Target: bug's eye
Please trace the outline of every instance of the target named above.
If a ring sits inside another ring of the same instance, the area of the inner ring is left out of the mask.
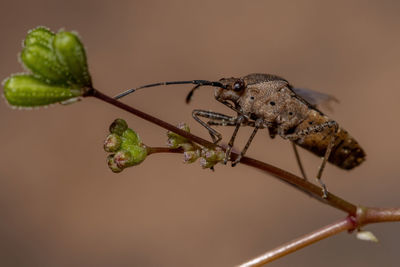
[[[243,80],[241,79],[237,80],[233,85],[233,90],[236,91],[240,91],[244,89],[245,85]]]

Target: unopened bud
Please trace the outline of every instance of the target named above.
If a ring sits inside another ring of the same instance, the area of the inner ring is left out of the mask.
[[[110,125],[109,129],[110,133],[114,133],[121,136],[126,129],[127,131],[128,126],[125,120],[121,119],[117,119]]]
[[[221,161],[224,159],[225,155],[224,151],[218,147],[214,149],[203,149],[202,154],[203,157],[209,161],[217,161],[215,162]]]
[[[197,151],[186,151],[183,153],[184,159],[184,163],[192,163],[196,161],[200,156],[200,154],[199,150],[195,150]]]
[[[134,148],[130,150],[130,152],[132,156],[132,166],[135,165],[137,165],[144,161],[146,159],[148,150],[146,146],[142,144],[143,145],[137,145],[133,147]]]
[[[186,123],[182,122],[178,124],[177,127],[178,128],[187,132],[190,132],[190,128],[189,127]]]
[[[117,166],[122,169],[132,165],[133,159],[133,158],[132,154],[128,151],[124,150],[119,150],[114,156],[114,160]]]
[[[210,168],[220,162],[224,160],[225,154],[225,153],[221,148],[217,147],[214,149],[203,149],[201,153],[200,165],[204,168]]]
[[[200,166],[204,169],[213,167],[216,163],[217,162],[209,161],[203,157],[201,157],[199,161],[200,162]]]
[[[137,133],[131,129],[129,128],[123,132],[122,136],[124,139],[132,144],[140,144],[141,142],[141,141]]]
[[[107,158],[107,163],[109,167],[114,173],[118,173],[122,171],[124,169],[119,168],[115,161],[114,160],[114,154],[110,154]]]
[[[60,31],[54,37],[53,42],[53,46],[58,62],[65,66],[69,73],[72,77],[73,83],[82,86],[91,87],[92,85],[91,78],[88,69],[86,55],[85,50],[78,36],[72,32]]]
[[[173,132],[169,131],[167,133],[168,138],[167,145],[171,148],[177,148],[181,147],[186,151],[192,150],[195,148],[194,147],[191,142],[186,138],[179,135]],[[190,129],[186,123],[179,123],[176,127],[187,132],[190,132]]]
[[[107,152],[115,152],[120,148],[122,141],[120,137],[116,134],[113,133],[113,134],[108,135],[104,143],[104,150]]]

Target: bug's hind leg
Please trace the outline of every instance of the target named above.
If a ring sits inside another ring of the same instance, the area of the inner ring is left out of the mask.
[[[307,181],[308,180],[303,166],[298,151],[296,144],[294,142],[290,142],[292,143],[292,145],[296,159],[298,165],[303,178],[303,179]]]
[[[330,140],[327,149],[323,158],[322,159],[321,165],[320,165],[317,176],[317,180],[320,184],[323,189],[323,198],[327,198],[328,196],[328,192],[325,185],[321,179],[323,171],[325,167],[327,160],[328,160],[335,142],[337,134],[339,128],[337,123],[333,121],[333,123],[329,124],[328,127],[331,128],[333,127],[333,131],[332,129],[330,136]]]
[[[328,191],[326,187],[321,178],[324,169],[327,161],[328,160],[335,142],[337,134],[339,128],[337,123],[334,121],[328,121],[323,123],[311,126],[305,129],[293,134],[286,135],[285,138],[294,141],[303,136],[324,131],[327,128],[331,129],[329,135],[330,139],[326,150],[317,174],[316,178],[319,184],[321,185],[323,194],[323,198],[328,198]]]

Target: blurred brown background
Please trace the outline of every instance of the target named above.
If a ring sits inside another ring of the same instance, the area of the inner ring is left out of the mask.
[[[153,155],[141,165],[114,175],[106,165],[102,144],[109,125],[115,118],[122,117],[139,133],[147,145],[165,145],[165,130],[94,99],[86,99],[78,104],[26,111],[11,110],[3,100],[0,104],[1,135],[0,176],[0,266],[231,266],[247,260],[269,249],[345,216],[342,212],[321,204],[267,175],[244,166],[217,166],[215,173],[200,168],[197,164],[183,165],[181,155]],[[215,79],[257,72],[280,74],[295,85],[335,95],[340,101],[331,115],[359,141],[368,154],[367,161],[355,170],[347,172],[330,165],[323,175],[330,191],[354,203],[373,206],[400,206],[399,189],[399,138],[400,10],[399,1],[341,1],[40,1],[1,1],[0,78],[23,71],[16,57],[27,31],[38,25],[45,25],[56,31],[60,28],[78,31],[87,47],[90,69],[96,88],[112,96],[131,87],[164,80]],[[271,266],[398,266],[399,223],[368,226],[380,240],[379,244],[357,241],[354,235],[342,234],[321,242],[275,262]],[[194,132],[208,139],[206,131],[197,125],[191,117],[191,109],[200,108],[232,113],[214,100],[211,87],[197,92],[191,105],[185,105],[184,99],[191,86],[150,88],[127,97],[125,102],[174,124],[182,121],[189,122]],[[257,135],[255,142],[249,150],[249,155],[296,173],[298,171],[290,145],[279,137],[272,141],[264,130]],[[320,160],[306,151],[301,150],[308,176],[315,176]],[[238,144],[240,148],[250,133],[250,129],[242,129]],[[233,129],[221,129],[227,141]]]

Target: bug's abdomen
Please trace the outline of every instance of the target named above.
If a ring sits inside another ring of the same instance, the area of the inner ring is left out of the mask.
[[[328,160],[331,163],[343,169],[349,170],[361,164],[365,159],[366,155],[364,151],[355,139],[349,135],[347,131],[341,128],[339,128],[330,156]],[[330,133],[332,129],[326,127],[323,131],[309,134],[294,141],[295,143],[318,156],[322,157],[324,156],[329,143],[331,137]]]

